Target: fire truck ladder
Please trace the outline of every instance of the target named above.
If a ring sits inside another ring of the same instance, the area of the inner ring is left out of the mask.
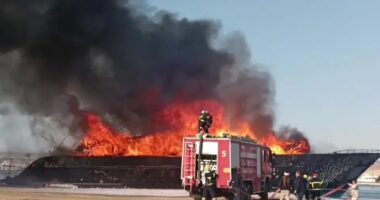
[[[185,143],[185,150],[184,169],[184,186],[193,185],[194,183],[195,169],[196,159],[195,144],[191,143]]]

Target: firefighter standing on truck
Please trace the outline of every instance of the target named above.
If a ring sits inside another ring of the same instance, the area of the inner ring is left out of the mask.
[[[204,133],[208,134],[209,132],[208,130],[211,126],[213,119],[212,121],[212,116],[207,110],[203,110],[202,109],[201,114],[198,119],[198,123],[199,131],[198,131],[200,134],[203,129]]]
[[[202,196],[202,200],[205,200],[209,198],[207,197],[210,197],[214,200],[216,199],[216,181],[217,175],[215,171],[211,165],[210,164],[206,164],[204,168],[205,180],[204,188]]]
[[[320,200],[321,192],[323,181],[319,178],[317,173],[313,173],[311,180],[309,182],[309,187],[310,199],[315,200]]]

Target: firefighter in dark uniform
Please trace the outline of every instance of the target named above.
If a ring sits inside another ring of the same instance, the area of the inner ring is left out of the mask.
[[[296,173],[296,177],[294,183],[294,187],[295,193],[298,199],[299,200],[303,200],[304,195],[306,190],[306,179],[303,178],[300,170],[297,170]]]
[[[313,173],[313,175],[310,181],[309,182],[309,191],[310,199],[315,200],[320,200],[321,192],[323,181],[319,178],[317,173]]]
[[[208,129],[210,128],[213,121],[212,116],[207,110],[202,110],[198,120],[198,125],[199,129],[198,131],[200,134],[203,129],[204,133],[208,134],[209,133]]]
[[[213,170],[211,165],[206,165],[204,169],[205,177],[205,181],[204,188],[202,196],[202,200],[210,199],[208,198],[210,197],[213,199],[211,200],[216,200],[216,183],[217,175],[214,169]]]
[[[243,179],[241,175],[240,170],[239,168],[234,168],[231,170],[232,178],[232,179],[230,183],[229,183],[231,190],[232,188],[233,196],[234,196],[233,200],[244,200],[249,198],[245,191],[244,190],[244,186]]]

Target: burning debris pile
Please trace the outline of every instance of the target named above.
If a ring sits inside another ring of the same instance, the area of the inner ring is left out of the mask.
[[[5,136],[4,141],[9,140],[7,148],[18,148],[20,130],[6,122],[16,123],[22,114],[22,122],[28,127],[22,138],[33,144],[30,151],[55,148],[78,151],[80,155],[98,156],[103,155],[134,155],[179,156],[183,135],[195,135],[197,128],[197,118],[201,109],[208,109],[214,116],[214,123],[211,132],[217,135],[226,132],[238,135],[245,135],[271,147],[275,153],[305,153],[310,151],[308,140],[298,131],[295,138],[290,128],[287,133],[278,134],[273,130],[274,118],[273,107],[274,97],[273,82],[269,74],[250,64],[250,54],[243,38],[237,34],[221,40],[217,45],[213,45],[218,37],[219,24],[213,21],[180,19],[169,13],[162,11],[152,11],[136,1],[104,0],[59,0],[51,1],[40,0],[32,2],[16,1],[4,1],[0,10],[0,96],[0,115],[6,123],[2,131],[9,135]]]
[[[96,115],[88,113],[84,114],[86,119],[85,124],[88,125],[86,135],[82,141],[81,146],[81,150],[85,155],[98,156],[114,155],[123,156],[152,155],[159,156],[180,156],[182,151],[182,138],[185,136],[193,136],[197,131],[197,111],[202,109],[202,106],[206,105],[211,109],[212,113],[216,113],[213,124],[212,132],[216,135],[222,136],[223,132],[238,135],[242,135],[257,139],[261,143],[270,146],[273,151],[277,153],[287,153],[296,154],[306,152],[309,148],[307,141],[301,137],[297,138],[297,134],[275,136],[277,135],[270,133],[259,139],[250,128],[248,123],[243,121],[236,124],[238,132],[230,131],[230,127],[224,121],[225,112],[224,107],[215,101],[208,101],[199,101],[188,104],[179,103],[168,106],[162,113],[158,113],[158,120],[162,120],[163,123],[168,122],[173,124],[174,130],[170,129],[140,137],[133,136],[132,133],[116,131],[111,128]],[[286,130],[281,129],[282,132]]]

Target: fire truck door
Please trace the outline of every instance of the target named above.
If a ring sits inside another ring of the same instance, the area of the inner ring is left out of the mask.
[[[237,143],[231,143],[231,168],[240,168],[240,145]]]
[[[257,166],[257,177],[261,177],[262,173],[262,166],[261,157],[262,151],[260,147],[257,147],[257,152],[256,150],[257,158],[256,156]]]

